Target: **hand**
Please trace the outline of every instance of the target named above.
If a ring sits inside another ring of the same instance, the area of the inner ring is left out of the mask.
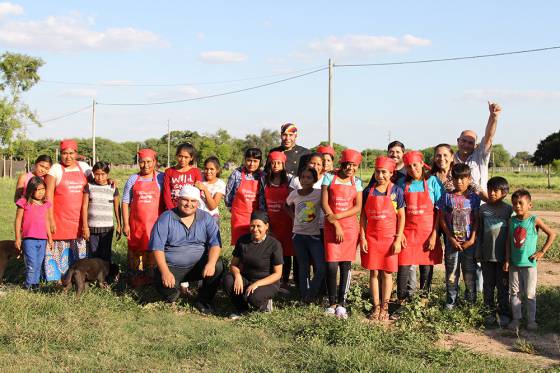
[[[364,253],[368,253],[368,246],[367,241],[365,237],[361,237],[360,241],[360,245],[361,249]]]
[[[427,242],[426,240],[425,246],[424,246],[426,250],[431,251],[432,251],[435,249],[437,240],[437,235],[432,233],[429,238]]]
[[[127,237],[131,236],[130,235],[130,226],[127,224],[125,224],[123,228],[123,234]]]
[[[406,249],[407,245],[407,239],[405,234],[403,232],[402,241],[401,239],[401,244],[402,248]]]
[[[491,117],[492,116],[496,116],[496,117],[501,113],[502,109],[498,104],[494,102],[488,101],[488,105]]]
[[[207,186],[200,181],[196,181],[194,184],[195,187],[202,191],[205,191],[207,188]]]
[[[339,223],[335,224],[335,228],[336,242],[338,243],[342,243],[344,240],[344,232]]]
[[[89,227],[85,226],[87,227],[83,227],[82,232],[82,237],[87,241],[89,241],[90,237],[90,232]]]
[[[533,261],[537,261],[541,259],[544,255],[544,253],[541,249],[540,251],[538,251],[534,254],[529,257],[530,260]]]
[[[503,270],[504,272],[508,272],[509,270],[509,263],[507,260],[503,265]]]
[[[462,246],[462,250],[465,250],[471,247],[475,244],[475,240],[471,239],[468,239],[470,240],[464,242],[461,246]]]
[[[15,247],[18,253],[18,257],[21,254],[22,250],[22,242],[21,238],[17,238],[15,241]]]
[[[108,177],[107,182],[112,188],[116,188],[117,186],[117,181],[115,179],[109,178]]]
[[[335,223],[337,220],[335,216],[335,214],[330,214],[326,216],[328,222],[332,224],[336,224]]]
[[[453,248],[457,251],[463,251],[463,248],[459,242],[454,238],[449,238],[449,241],[452,247]]]
[[[115,229],[116,235],[116,239],[117,241],[120,240],[120,239],[122,235],[122,229],[120,225],[117,225]]]
[[[47,243],[47,247],[52,249],[54,245],[54,243],[51,237],[50,239],[48,239]]]
[[[50,229],[52,234],[55,234],[56,232],[56,222],[55,224],[54,219],[52,219],[52,221],[50,225]]]
[[[240,274],[235,276],[233,291],[234,289],[234,293],[238,295],[243,293],[243,280]]]
[[[173,274],[168,270],[166,272],[162,273],[162,282],[165,288],[174,288],[175,286],[175,278]]]
[[[391,247],[393,255],[399,254],[401,252],[402,242],[400,238],[398,236],[394,241]]]
[[[207,263],[204,268],[202,274],[203,278],[210,277],[212,277],[215,273],[215,263]]]
[[[259,281],[257,281],[247,287],[246,291],[246,295],[249,296],[251,294],[260,286]]]

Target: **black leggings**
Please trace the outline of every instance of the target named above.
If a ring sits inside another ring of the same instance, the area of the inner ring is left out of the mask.
[[[296,257],[294,256],[284,256],[283,259],[284,264],[283,264],[281,281],[284,283],[288,283],[289,281],[290,273],[292,269],[292,262],[293,264],[293,276],[294,282],[298,287],[298,262]]]
[[[344,306],[346,305],[346,297],[350,286],[351,276],[351,261],[342,261],[340,262],[327,262],[327,274],[326,278],[327,282],[327,287],[329,302],[329,307],[338,304]],[[340,279],[337,290],[337,274],[340,267]]]
[[[278,293],[279,287],[278,282],[270,285],[260,286],[249,295],[246,294],[247,287],[253,283],[244,277],[242,277],[243,281],[243,288],[244,292],[241,294],[235,294],[234,289],[234,285],[235,279],[233,274],[230,272],[226,274],[224,281],[224,290],[229,297],[238,312],[245,312],[249,310],[249,305],[260,311],[265,311],[269,300],[273,298]]]
[[[404,300],[413,296],[412,291],[408,289],[407,285],[409,280],[410,272],[410,264],[405,266],[399,266],[397,276],[397,296],[399,300]],[[430,292],[433,274],[433,265],[419,265],[420,275],[420,290],[424,290],[426,292]]]

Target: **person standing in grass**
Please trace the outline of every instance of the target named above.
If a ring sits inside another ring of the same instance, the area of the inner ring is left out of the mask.
[[[343,319],[347,318],[346,299],[351,279],[351,262],[355,260],[358,241],[359,227],[357,216],[360,212],[362,207],[362,184],[360,179],[354,175],[362,159],[360,152],[352,149],[347,149],[342,152],[340,161],[341,167],[335,174],[325,174],[323,178],[321,201],[325,215],[324,238],[325,256],[327,264],[327,288],[329,303],[326,313]],[[337,290],[337,275],[340,269],[339,285]]]
[[[51,205],[46,198],[46,185],[43,179],[38,176],[33,176],[26,185],[26,190],[25,195],[16,202],[17,208],[15,223],[15,244],[16,248],[19,252],[23,252],[26,270],[26,277],[24,285],[27,289],[34,289],[38,287],[40,280],[42,267],[47,245],[51,246],[53,242],[50,230],[49,216],[48,211]]]
[[[223,180],[220,179],[221,171],[221,166],[217,157],[211,156],[204,161],[204,181],[198,181],[194,183],[194,186],[198,188],[201,192],[201,209],[209,212],[211,216],[215,219],[217,224],[219,225],[220,218],[219,211],[219,204],[225,193],[226,186]]]
[[[309,302],[318,297],[324,282],[325,271],[326,271],[324,250],[321,232],[321,227],[320,223],[321,217],[321,190],[313,188],[318,179],[317,170],[310,168],[300,170],[299,177],[301,189],[293,190],[287,198],[286,203],[292,210],[294,215],[293,234],[293,240],[296,256],[298,259],[298,271],[299,289],[301,300],[305,302]],[[312,280],[310,276],[310,266],[312,262],[314,265],[314,275]]]
[[[375,182],[363,198],[364,202],[360,222],[360,235],[361,261],[362,267],[370,271],[369,285],[374,307],[368,318],[372,320],[386,321],[389,316],[388,311],[389,301],[393,286],[392,274],[398,270],[398,255],[401,250],[405,220],[405,203],[402,189],[391,181],[395,169],[396,163],[393,159],[383,156],[376,158],[374,176]]]
[[[40,177],[44,180],[51,167],[53,162],[51,157],[47,155],[40,155],[36,160],[33,167],[33,170],[29,172],[21,174],[18,179],[15,192],[14,201],[16,202],[25,195],[27,185],[32,177],[36,176]]]
[[[296,144],[298,133],[298,129],[294,123],[286,123],[281,126],[280,134],[281,136],[281,145],[270,150],[270,152],[278,151],[282,152],[286,155],[287,159],[285,166],[287,173],[291,176],[297,176],[299,169],[303,168],[307,160],[305,157],[310,154],[309,149]]]
[[[196,149],[189,143],[183,143],[176,147],[176,165],[165,170],[163,189],[163,197],[166,209],[170,209],[177,206],[177,195],[185,185],[192,185],[203,180],[200,170],[195,166],[196,158]]]
[[[465,299],[472,304],[476,301],[476,290],[475,277],[476,273],[475,254],[475,244],[479,221],[480,196],[468,190],[471,180],[471,170],[467,164],[455,164],[452,169],[452,173],[455,190],[442,196],[437,205],[439,212],[439,224],[445,235],[445,256],[446,290],[447,294],[446,309],[453,309],[456,305],[459,288],[459,277],[462,270],[465,287]]]
[[[93,257],[102,259],[111,263],[112,255],[112,244],[113,234],[116,230],[116,237],[118,241],[121,236],[121,218],[119,196],[118,188],[108,183],[108,176],[111,168],[107,162],[98,162],[92,167],[93,181],[88,183],[84,189],[82,205],[82,226],[83,236],[89,243],[90,252]],[[114,227],[113,217],[116,222],[116,227]]]
[[[522,316],[522,305],[524,302],[527,314],[527,322],[526,326],[528,330],[536,330],[538,326],[536,320],[537,263],[551,247],[557,234],[539,218],[530,212],[532,206],[530,193],[526,190],[520,189],[512,193],[512,200],[513,210],[515,214],[510,220],[506,246],[506,253],[505,262],[503,267],[504,271],[509,272],[509,284],[510,298],[513,318],[508,327],[513,330],[518,330]],[[548,236],[541,250],[537,250],[538,234],[540,229]]]

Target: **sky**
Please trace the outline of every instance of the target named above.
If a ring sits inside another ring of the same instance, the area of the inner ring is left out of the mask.
[[[539,141],[560,128],[560,75],[558,71],[560,50],[474,60],[393,66],[339,67],[335,65],[422,60],[560,46],[557,17],[560,5],[549,1],[471,1],[467,2],[417,1],[382,2],[376,1],[321,2],[317,1],[95,1],[34,1],[0,2],[0,51],[23,53],[42,58],[46,64],[40,69],[41,81],[23,97],[45,125],[27,127],[29,138],[91,137],[92,109],[56,120],[50,120],[89,106],[96,99],[96,135],[118,141],[138,141],[166,134],[168,119],[172,130],[195,130],[201,133],[213,133],[222,127],[238,138],[265,129],[278,129],[285,122],[295,123],[299,129],[298,143],[310,147],[327,140],[328,97],[328,70],[261,88],[219,97],[164,105],[112,106],[107,103],[148,103],[189,99],[233,91],[280,80],[328,66],[328,59],[333,58],[333,141],[355,149],[384,148],[389,140],[400,140],[409,148],[423,148],[444,142],[454,143],[461,129],[472,129],[482,136],[488,117],[488,99],[503,107],[495,139],[511,152],[534,151]]]

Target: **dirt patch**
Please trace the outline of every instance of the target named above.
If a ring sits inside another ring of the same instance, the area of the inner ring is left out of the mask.
[[[465,332],[446,336],[440,339],[438,343],[441,347],[449,349],[456,347],[462,347],[472,351],[501,357],[519,359],[535,364],[536,367],[545,368],[560,367],[560,335],[552,333],[543,335],[522,331],[518,337],[515,333],[507,330],[497,329],[493,329],[480,332]],[[519,351],[519,346],[527,346],[535,351],[533,354]]]
[[[537,284],[540,286],[560,286],[560,263],[551,262],[545,261],[539,261],[538,268],[538,277]]]
[[[560,226],[560,212],[558,211],[532,211],[532,213],[545,220],[552,223],[557,226]]]
[[[534,200],[548,200],[560,198],[560,194],[559,193],[551,192],[532,192],[531,195],[531,199]]]

